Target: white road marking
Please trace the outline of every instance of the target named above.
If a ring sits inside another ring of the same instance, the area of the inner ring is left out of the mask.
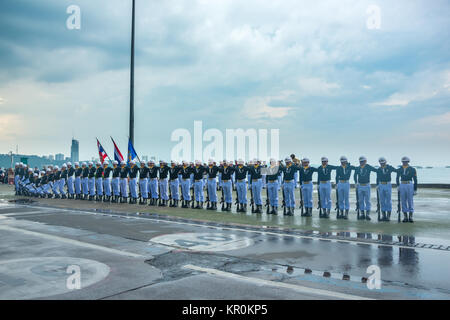
[[[98,250],[110,253],[137,258],[142,258],[151,259],[151,256],[145,256],[138,254],[121,250],[119,250],[102,246],[84,242],[77,240],[62,237],[28,230],[2,225],[0,225],[0,230],[3,230],[15,232],[20,232],[27,235],[39,237],[68,244],[79,246],[95,250]]]
[[[235,250],[244,248],[254,244],[253,240],[247,237],[238,236],[234,234],[214,233],[171,233],[157,236],[149,240],[152,242],[162,244],[168,246],[196,251],[210,251],[208,252]]]
[[[353,300],[375,300],[370,298],[337,292],[320,289],[313,288],[287,283],[268,280],[250,277],[242,276],[237,274],[226,272],[219,270],[210,268],[206,268],[188,264],[188,265],[183,266],[183,268],[202,272],[227,278],[249,282],[259,285],[264,285],[281,288],[294,290],[303,293],[307,294],[311,294],[329,297],[338,299]]]
[[[56,210],[51,211],[45,210],[41,210],[37,211],[23,212],[18,212],[12,213],[2,214],[2,216],[16,216],[29,215],[34,214],[51,213],[55,211]]]

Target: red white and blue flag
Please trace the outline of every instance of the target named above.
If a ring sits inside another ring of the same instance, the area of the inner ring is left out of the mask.
[[[111,138],[111,139],[114,145],[114,160],[118,161],[119,163],[123,161],[124,161],[124,159],[120,151],[112,137]]]
[[[98,139],[97,138],[97,143],[99,155],[100,160],[102,164],[103,164],[105,160],[108,156],[106,152],[100,143]]]

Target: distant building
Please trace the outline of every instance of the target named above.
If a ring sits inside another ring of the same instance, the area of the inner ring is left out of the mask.
[[[78,162],[79,160],[79,141],[74,139],[72,139],[71,152],[71,161],[74,162]]]
[[[68,162],[72,161],[71,160],[71,158],[69,157],[65,157],[65,161]]]
[[[53,155],[49,155],[48,158],[48,160],[53,161],[54,160],[54,156]]]
[[[55,160],[58,161],[64,161],[64,154],[59,153],[55,155]]]
[[[144,161],[148,161],[148,156],[144,155],[143,157],[142,155],[142,160]]]

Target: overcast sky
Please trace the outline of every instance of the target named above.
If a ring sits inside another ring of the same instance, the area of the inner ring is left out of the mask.
[[[409,155],[413,165],[450,165],[450,4],[449,0],[417,1],[387,1],[213,0],[136,0],[135,148],[139,154],[168,159],[175,144],[170,139],[174,129],[185,128],[193,132],[194,119],[203,121],[204,130],[215,127],[225,133],[225,129],[280,128],[280,157],[293,153],[308,157],[316,164],[324,154],[335,164],[341,155],[347,155],[354,164],[361,154],[375,165],[379,156],[385,156],[392,164],[399,164],[400,156]],[[114,155],[109,135],[114,137],[125,156],[128,135],[130,22],[132,1],[118,0],[1,0],[0,5],[0,153],[7,153],[19,144],[19,153],[46,155],[60,152],[69,155],[72,135],[80,141],[80,159],[98,157],[95,137],[99,138],[108,153]],[[81,30],[69,30],[66,25],[68,5],[77,4],[81,10]],[[366,11],[372,4],[380,9],[380,29],[367,28],[367,20],[374,16]]]

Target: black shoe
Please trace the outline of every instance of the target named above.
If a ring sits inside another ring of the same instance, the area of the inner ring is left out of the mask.
[[[293,216],[294,215],[293,210],[292,208],[288,208],[287,215],[288,216]]]
[[[370,221],[371,221],[370,215],[370,211],[366,211],[366,213],[365,220]]]
[[[359,220],[365,220],[365,216],[364,211],[361,211]]]
[[[275,210],[275,208],[276,207],[272,206],[272,209],[269,213],[269,214],[274,215],[276,215],[277,214]]]
[[[409,222],[411,223],[415,222],[413,220],[413,214],[411,211],[409,214]]]
[[[386,221],[390,221],[391,214],[390,210],[388,213],[387,211],[387,216]]]
[[[405,223],[409,222],[409,220],[406,212],[404,212],[404,218],[402,222]]]
[[[262,208],[261,207],[263,206],[257,205],[256,208],[255,213],[260,214],[262,213]]]
[[[345,210],[345,215],[344,213],[343,219],[348,220],[348,216],[349,210]]]

